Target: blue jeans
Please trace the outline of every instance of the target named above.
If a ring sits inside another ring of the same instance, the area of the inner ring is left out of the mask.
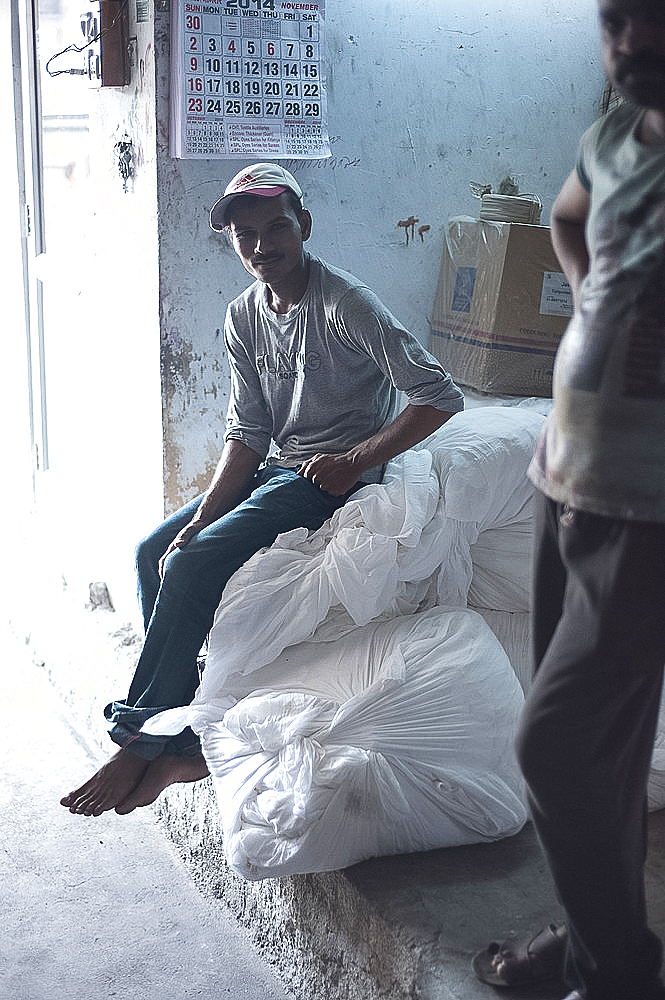
[[[279,534],[301,526],[316,531],[346,500],[357,487],[342,496],[333,496],[291,470],[273,466],[260,469],[250,483],[247,497],[233,510],[205,528],[184,547],[173,552],[167,559],[163,581],[159,576],[158,561],[177,534],[191,520],[202,500],[200,496],[172,515],[136,548],[139,595],[146,632],[144,644],[126,700],[113,702],[104,709],[112,739],[121,746],[131,745],[132,752],[151,760],[164,752],[185,755],[200,754],[200,742],[190,728],[172,738],[142,734],[138,731],[147,719],[165,709],[189,705],[199,684],[197,657],[208,633],[227,581],[257,550],[271,545]]]

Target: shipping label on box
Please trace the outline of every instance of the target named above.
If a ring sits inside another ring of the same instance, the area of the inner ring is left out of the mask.
[[[477,267],[459,267],[456,272],[451,307],[451,312],[462,312],[469,313],[473,296],[477,272]]]
[[[504,394],[550,396],[555,353],[572,311],[572,297],[551,245],[549,229],[545,227],[464,219],[451,221],[448,245],[444,249],[431,320],[431,349],[458,382],[485,392]]]
[[[551,315],[564,316],[568,318],[572,316],[573,308],[572,291],[567,280],[562,272],[544,271],[540,310],[541,315]]]

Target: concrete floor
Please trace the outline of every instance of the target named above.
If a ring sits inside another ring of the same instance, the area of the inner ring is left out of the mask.
[[[147,810],[138,811],[121,823],[113,813],[92,820],[73,816],[57,802],[69,785],[69,774],[98,764],[98,758],[74,727],[41,668],[34,666],[27,652],[16,640],[6,636],[0,638],[3,669],[0,675],[0,701],[3,705],[0,834],[4,859],[0,884],[0,1000],[186,1000],[285,1000],[289,995],[251,944],[249,935],[226,910],[200,895],[175,850]]]
[[[388,859],[375,859],[348,870],[347,874],[359,891],[389,920],[395,919],[423,937],[435,939],[429,971],[422,979],[422,994],[430,1000],[560,1000],[568,991],[555,984],[542,989],[496,990],[478,983],[469,968],[471,956],[491,940],[544,927],[549,920],[560,917],[561,913],[532,827],[528,825],[519,835],[490,845],[479,845]],[[650,847],[647,868],[647,881],[651,926],[665,940],[665,809],[650,816]]]

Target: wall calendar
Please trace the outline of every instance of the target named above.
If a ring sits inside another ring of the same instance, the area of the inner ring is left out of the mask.
[[[193,0],[172,0],[170,154],[179,158],[322,158],[330,155],[327,121],[324,56],[325,1],[306,3],[293,0],[226,0],[216,3]]]

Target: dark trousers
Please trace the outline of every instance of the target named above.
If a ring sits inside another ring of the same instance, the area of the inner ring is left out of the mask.
[[[665,652],[665,525],[612,519],[569,509],[538,494],[534,561],[534,681],[527,700],[517,746],[520,763],[527,783],[532,816],[566,913],[570,941],[565,973],[571,987],[584,990],[588,1000],[646,1000],[665,997],[659,974],[662,958],[661,943],[647,926],[644,880],[647,828],[646,789],[659,710]]]

